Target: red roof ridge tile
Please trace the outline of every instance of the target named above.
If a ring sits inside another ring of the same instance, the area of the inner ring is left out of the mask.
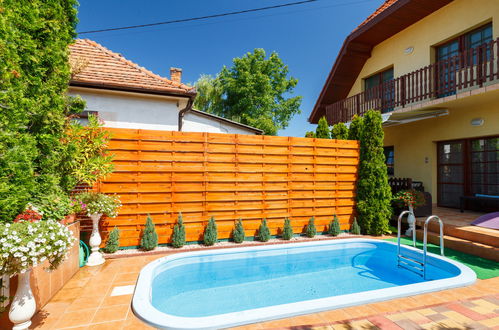
[[[394,4],[400,0],[385,0],[383,4],[379,7],[361,23],[358,27],[354,29],[354,31],[358,29],[369,22],[384,11]]]

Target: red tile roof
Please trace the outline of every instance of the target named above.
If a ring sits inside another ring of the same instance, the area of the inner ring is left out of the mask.
[[[373,19],[399,0],[385,0],[385,2],[374,12],[363,21],[357,28],[357,29],[371,21]]]
[[[158,75],[126,59],[118,53],[113,52],[94,41],[87,39],[77,39],[70,47],[70,59],[72,64],[74,75],[71,80],[72,85],[82,84],[86,86],[95,86],[95,87],[131,90],[137,90],[145,92],[183,94],[195,95],[195,89],[184,84],[178,83]]]

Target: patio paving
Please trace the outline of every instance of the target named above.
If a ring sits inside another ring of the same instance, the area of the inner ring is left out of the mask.
[[[236,329],[270,329],[274,328],[289,329],[420,329],[499,329],[499,276],[485,280],[479,280],[472,286],[419,295],[366,305],[346,308],[239,327]],[[106,260],[105,265],[94,267],[83,267],[33,319],[33,329],[152,329],[136,318],[130,308],[130,304],[132,296],[131,291],[141,268],[146,264],[166,254]]]

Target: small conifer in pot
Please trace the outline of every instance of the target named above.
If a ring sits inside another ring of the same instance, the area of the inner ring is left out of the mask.
[[[141,240],[141,248],[147,251],[148,251],[152,250],[156,248],[158,244],[158,237],[157,233],[155,229],[155,226],[150,215],[148,214],[144,231]]]
[[[242,223],[242,219],[238,219],[240,220],[236,221],[235,227],[233,231],[233,238],[235,243],[242,243],[245,239],[245,233],[244,228]]]
[[[351,233],[355,235],[359,235],[361,234],[361,230],[359,225],[358,225],[356,217],[355,216],[354,221],[351,227]]]
[[[290,220],[287,217],[284,222],[282,237],[285,240],[290,240],[292,239],[294,235]]]
[[[203,239],[206,246],[211,246],[215,244],[218,240],[217,226],[214,217],[211,217],[205,229],[204,235]]]
[[[305,233],[307,237],[311,238],[315,236],[317,232],[315,224],[315,218],[313,217],[311,217],[306,227],[306,231]]]
[[[181,213],[179,213],[178,216],[177,225],[176,223],[173,229],[172,240],[172,246],[175,248],[180,248],[184,246],[186,241],[185,227],[183,223],[183,218]]]
[[[110,233],[108,239],[104,248],[104,252],[109,253],[115,253],[119,248],[120,230],[115,226],[113,230]]]
[[[330,223],[329,234],[333,236],[338,236],[341,232],[341,230],[339,220],[337,216],[335,215],[334,214],[333,221]]]
[[[264,218],[261,223],[258,232],[258,237],[260,241],[265,242],[269,241],[270,237],[270,230],[268,226],[267,225],[267,220]]]

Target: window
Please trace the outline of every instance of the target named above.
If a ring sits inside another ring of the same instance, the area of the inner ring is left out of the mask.
[[[462,35],[436,48],[436,52],[437,70],[438,96],[442,97],[455,94],[456,82],[456,72],[462,67],[467,66],[471,66],[488,61],[491,56],[491,51],[489,43],[492,41],[492,22],[468,33]]]
[[[394,174],[394,147],[392,146],[387,146],[389,147],[384,147],[385,163],[387,167],[388,175],[393,176]]]
[[[456,141],[442,142],[438,142],[438,206],[459,207],[459,197],[465,195],[485,194],[492,195],[499,195],[499,137],[486,137],[484,138],[465,139]]]
[[[386,70],[364,79],[365,97],[365,101],[378,101],[372,104],[373,108],[378,108],[384,113],[388,112],[393,110],[394,106],[395,92],[393,81],[394,75],[393,68],[389,68],[391,69]]]

